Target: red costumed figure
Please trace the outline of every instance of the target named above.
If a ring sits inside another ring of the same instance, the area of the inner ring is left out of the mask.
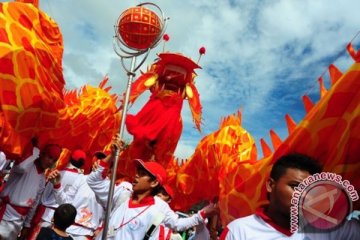
[[[201,107],[198,92],[194,84],[194,79],[196,75],[194,69],[201,67],[189,58],[177,53],[161,53],[158,60],[152,65],[148,71],[140,76],[134,83],[131,90],[130,103],[133,103],[140,94],[148,89],[152,92],[150,99],[140,111],[135,115],[127,115],[126,124],[128,132],[134,136],[134,140],[127,151],[125,151],[122,157],[128,159],[138,158],[145,159],[151,159],[159,162],[166,167],[171,160],[182,132],[182,124],[181,111],[184,99],[188,99],[189,104],[196,127],[200,132],[201,116]],[[127,173],[131,166],[126,163],[119,167],[128,169],[121,169],[122,173]]]

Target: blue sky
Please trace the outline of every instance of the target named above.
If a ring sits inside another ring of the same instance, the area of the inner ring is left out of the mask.
[[[182,53],[197,61],[198,57],[198,49],[204,45],[207,50],[200,63],[203,69],[197,71],[198,76],[196,81],[203,107],[203,134],[198,133],[194,128],[187,103],[183,107],[184,130],[175,155],[182,158],[190,157],[198,142],[206,135],[218,129],[220,118],[236,112],[239,108],[243,108],[243,127],[251,133],[259,146],[259,138],[265,138],[269,144],[268,130],[273,129],[284,139],[287,135],[284,117],[287,112],[298,122],[303,118],[304,113],[301,96],[308,92],[314,100],[318,100],[318,88],[317,79],[334,60],[343,72],[351,63],[346,54],[341,54],[347,43],[360,31],[360,20],[358,16],[359,0],[251,0],[223,0],[219,1],[209,0],[158,0],[153,2],[159,5],[165,13],[170,18],[166,32],[171,36],[165,50]],[[127,78],[118,57],[113,50],[112,41],[114,33],[113,27],[119,15],[127,8],[141,3],[140,1],[122,0],[95,1],[91,0],[40,0],[40,7],[57,21],[63,33],[65,48],[63,64],[67,90],[77,88],[85,84],[97,85],[104,75],[108,73],[114,93],[122,93],[126,87]],[[148,93],[142,96],[130,110],[134,114],[142,107],[149,97]],[[152,52],[142,70],[155,59],[155,54],[162,51],[162,43]],[[131,136],[126,136],[126,140],[131,140]],[[359,43],[360,36],[354,42]]]

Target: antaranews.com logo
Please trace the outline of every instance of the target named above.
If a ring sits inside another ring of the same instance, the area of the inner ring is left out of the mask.
[[[290,228],[291,232],[302,231],[306,226],[307,232],[309,228],[320,230],[331,230],[342,224],[352,210],[352,202],[359,199],[358,193],[348,180],[342,180],[342,176],[334,173],[326,172],[317,173],[308,177],[299,184],[294,190],[291,201],[290,217],[291,217]]]

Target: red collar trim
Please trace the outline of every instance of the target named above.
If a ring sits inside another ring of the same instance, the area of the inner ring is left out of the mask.
[[[73,168],[66,168],[63,170],[76,173],[80,172],[76,169],[74,168]]]
[[[39,162],[35,162],[36,169],[38,174],[41,174],[45,172],[45,170],[41,168]]]
[[[293,233],[290,232],[290,229],[283,228],[283,227],[276,224],[265,212],[266,207],[261,207],[256,210],[255,215],[259,216],[261,218],[267,223],[275,229],[280,232],[286,235],[287,236],[291,236]]]
[[[130,208],[144,207],[145,206],[154,205],[155,203],[154,197],[152,196],[148,196],[144,198],[138,203],[133,203],[132,201],[132,197],[130,200],[128,206]]]

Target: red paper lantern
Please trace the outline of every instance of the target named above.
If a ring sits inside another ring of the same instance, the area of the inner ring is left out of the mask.
[[[118,31],[121,38],[126,45],[130,48],[139,50],[143,50],[149,48],[156,40],[161,32],[161,23],[160,19],[157,14],[152,11],[148,9],[143,7],[138,6],[136,7],[130,8],[123,12],[119,19]]]

